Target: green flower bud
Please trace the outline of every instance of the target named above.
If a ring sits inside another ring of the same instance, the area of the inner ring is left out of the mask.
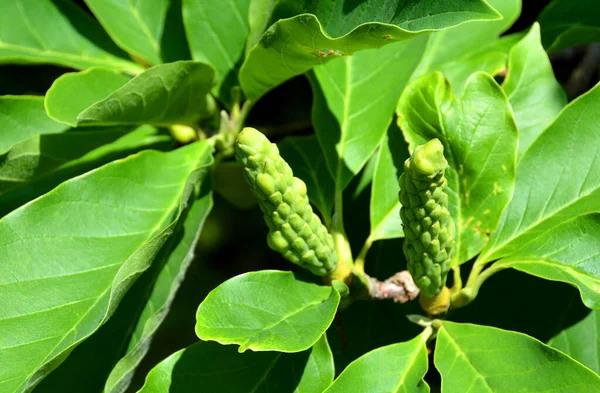
[[[291,168],[280,155],[277,146],[269,141],[263,134],[252,128],[245,128],[238,136],[236,146],[236,159],[244,166],[245,178],[250,185],[253,194],[257,199],[267,225],[270,231],[267,237],[267,242],[270,248],[280,253],[288,260],[320,276],[333,272],[337,263],[337,256],[333,239],[319,218],[313,211],[310,205],[305,184],[301,179],[294,177]]]
[[[448,198],[444,191],[447,185],[444,175],[444,171],[448,164],[443,155],[443,146],[438,139],[433,139],[425,144],[416,147],[412,155],[404,164],[404,173],[399,177],[400,189],[399,199],[402,205],[400,213],[405,233],[404,251],[408,261],[408,269],[422,294],[427,297],[437,296],[445,286],[447,275],[451,267],[451,259],[455,242],[454,237],[455,230],[454,223],[448,209]]]

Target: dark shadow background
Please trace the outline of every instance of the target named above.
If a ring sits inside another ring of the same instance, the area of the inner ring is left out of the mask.
[[[156,335],[151,350],[136,373],[131,391],[136,391],[141,386],[148,371],[161,360],[178,350],[198,341],[194,332],[196,309],[208,292],[226,279],[245,272],[263,269],[294,270],[294,266],[266,247],[267,228],[257,207],[247,210],[239,210],[215,194],[215,206],[206,223],[197,251],[197,257],[191,266],[166,320]],[[497,273],[486,282],[474,303],[452,315],[452,320],[476,323],[524,332],[545,342],[559,331],[584,317],[588,311],[581,303],[577,290],[565,284],[543,280],[512,270]],[[340,372],[350,361],[376,347],[410,339],[421,330],[406,320],[405,315],[420,312],[415,304],[396,305],[390,302],[360,302],[340,313],[327,334],[336,360],[336,372]],[[312,133],[311,122],[312,93],[306,77],[297,77],[268,93],[254,108],[246,123],[264,130],[274,142],[289,134],[299,135]],[[26,66],[0,65],[0,95],[13,94],[43,95],[55,79],[71,69],[52,66]],[[589,51],[588,47],[564,50],[551,56],[555,73],[571,99],[593,86],[598,80],[598,71],[585,80],[573,81],[573,73]],[[368,191],[352,198],[358,177],[348,188],[345,204],[347,231],[356,252],[366,237],[369,226],[368,206],[369,200]],[[398,239],[376,243],[369,254],[367,265],[368,273],[382,279],[402,269],[405,262],[401,250],[402,240]],[[522,15],[508,33],[528,29],[549,0],[539,1],[524,1]],[[428,378],[434,392],[439,390],[439,376],[431,366]],[[171,31],[172,36],[180,36],[183,31]],[[173,15],[174,21],[181,16]],[[468,263],[463,272],[468,272]]]

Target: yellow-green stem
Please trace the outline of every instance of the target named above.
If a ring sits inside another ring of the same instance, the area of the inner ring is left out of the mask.
[[[495,264],[481,272],[485,264],[476,264],[473,267],[467,284],[463,289],[456,293],[452,294],[451,299],[452,307],[457,308],[463,307],[471,303],[477,296],[480,288],[485,281],[494,274],[507,268],[507,266],[497,265]],[[475,275],[472,271],[476,271]]]
[[[337,254],[338,256],[338,263],[335,270],[330,277],[347,283],[351,279],[353,263],[352,253],[350,245],[344,230],[343,215],[343,207],[342,190],[336,190],[334,205],[334,215],[330,231],[334,240]]]
[[[457,264],[452,267],[453,275],[453,279],[454,281],[453,286],[450,290],[452,294],[459,292],[462,288],[462,278],[461,276],[460,265]]]
[[[373,241],[373,239],[372,235],[369,235],[369,236],[366,240],[361,250],[354,263],[354,270],[359,273],[364,274],[365,272],[364,267],[367,255],[369,250],[372,245]]]

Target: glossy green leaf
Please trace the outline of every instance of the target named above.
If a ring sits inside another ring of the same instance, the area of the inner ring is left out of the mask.
[[[319,210],[327,226],[331,223],[331,218],[334,201],[334,185],[333,180],[327,169],[326,163],[320,146],[315,136],[307,137],[287,137],[282,142],[278,143],[278,147],[282,156],[288,163],[291,167],[295,176],[303,180],[307,186],[307,192],[311,203]]]
[[[370,241],[400,237],[404,236],[400,217],[399,186],[398,179],[403,169],[403,163],[408,157],[408,147],[402,138],[401,132],[395,125],[391,125],[388,131],[388,136],[384,138],[377,154],[376,167],[373,179],[370,204],[370,222],[371,228]]]
[[[498,43],[507,41],[506,37],[499,39],[500,34],[507,30],[517,19],[521,10],[521,0],[488,0],[489,4],[493,7],[502,15],[502,19],[491,21],[472,21],[429,35],[429,42],[425,53],[416,75],[420,76],[433,71],[441,71],[447,79],[449,79],[456,94],[460,95],[470,75],[477,71],[482,71],[492,75],[506,67],[508,48]]]
[[[148,123],[156,125],[187,124],[193,126],[199,119],[209,116],[214,109],[214,102],[208,94],[213,83],[214,71],[210,65],[203,63],[191,61],[181,61],[167,64],[155,66],[134,78],[122,87],[100,101],[89,107],[77,116],[78,125],[106,125],[139,124]]]
[[[161,322],[171,305],[168,299],[177,288],[187,262],[181,258],[186,258],[184,250],[192,246],[190,242],[202,227],[202,219],[210,206],[210,188],[209,167],[204,167],[196,185],[200,192],[194,192],[182,205],[181,217],[173,229],[173,233],[158,252],[150,267],[139,277],[127,292],[108,321],[104,324],[90,337],[76,347],[62,364],[36,386],[35,393],[124,392],[132,382],[130,371],[133,371],[140,359],[146,356],[149,342],[154,340],[154,330]],[[211,157],[208,150],[202,157],[208,163]],[[112,370],[110,383],[106,383]],[[126,349],[128,354],[124,357]]]
[[[260,40],[262,35],[267,29],[271,23],[271,19],[277,0],[250,0],[248,11],[248,35],[246,43],[246,55]]]
[[[204,180],[199,198],[195,200],[184,218],[181,238],[167,256],[165,264],[159,272],[149,297],[145,304],[128,344],[126,353],[115,366],[107,380],[104,392],[109,393],[125,392],[130,384],[136,369],[149,351],[155,334],[167,316],[179,288],[185,276],[187,270],[195,256],[195,250],[205,221],[213,206],[212,194],[210,190],[210,181]],[[204,155],[207,166],[212,160],[210,155]]]
[[[390,123],[397,100],[418,64],[420,55],[426,44],[425,36],[375,49],[364,51],[352,56],[339,59],[315,68],[312,83],[314,97],[312,117],[315,131],[324,150],[327,164],[338,188],[343,190],[366,163],[382,140]]]
[[[212,291],[199,306],[197,314],[196,333],[201,340],[210,340],[225,344],[238,344],[240,353],[246,350],[261,351],[299,352],[310,348],[322,335],[332,322],[341,297],[336,290],[328,286],[320,286],[297,279],[293,273],[289,272],[263,270],[240,275],[228,280]]]
[[[542,29],[542,42],[548,51],[555,51],[574,46],[600,41],[600,10],[595,3],[585,0],[554,0],[543,10],[538,19]]]
[[[580,290],[584,303],[591,308],[600,309],[600,214],[591,214],[576,217],[561,223],[541,233],[527,242],[511,250],[499,261],[494,264],[494,268],[505,268],[509,267],[547,279],[566,282],[575,286]]]
[[[18,143],[39,135],[60,133],[66,131],[69,127],[63,124],[59,123],[48,117],[44,108],[44,98],[35,96],[0,96],[0,139],[0,154],[6,153],[12,147]]]
[[[14,0],[16,1],[4,1],[0,15],[0,63],[19,64],[31,64],[50,63],[78,69],[83,69],[94,66],[103,66],[117,69],[135,74],[143,70],[140,66],[125,59],[125,55],[109,38],[98,23],[88,14],[71,1],[65,0]]]
[[[248,33],[248,11],[250,0],[233,0],[224,2],[188,0],[183,0],[183,17],[193,59],[211,64],[215,69],[217,83],[212,91],[228,105],[232,104],[231,87],[239,85],[237,74],[244,59],[245,45]]]
[[[482,54],[469,56],[459,60],[447,62],[436,67],[436,71],[441,72],[450,82],[453,90],[456,95],[462,95],[468,79],[471,74],[478,71],[484,72],[490,75],[494,75],[506,69],[506,64],[508,59],[508,55],[499,51],[492,50]]]
[[[600,375],[600,311],[592,310],[585,318],[573,325],[563,330],[549,341],[548,344],[573,358]]]
[[[65,74],[55,80],[45,96],[45,107],[48,115],[54,120],[68,124],[74,127],[77,126],[77,116],[83,111],[97,102],[103,99],[130,81],[129,77],[123,75],[116,71],[104,68],[93,67],[81,72]]]
[[[167,11],[170,0],[125,1],[121,0],[84,0],[116,44],[129,53],[145,60],[152,65],[162,63],[160,43]]]
[[[58,134],[37,136],[16,145],[8,152],[0,157],[0,216],[52,189],[63,181],[114,160],[144,149],[165,149],[173,146],[171,138],[150,126],[142,126],[133,131],[125,128],[99,129],[89,129],[84,132],[73,130]]]
[[[233,347],[220,345],[212,342],[199,342],[170,356],[150,371],[140,393],[196,393],[199,387],[208,391],[238,393],[254,392],[259,393],[275,392],[282,393],[310,393],[321,392],[333,381],[334,373],[333,356],[324,335],[311,349],[300,353],[289,354],[274,352],[252,352],[238,353]]]
[[[519,130],[519,139],[518,156],[521,157],[531,144],[553,120],[567,103],[566,95],[561,86],[556,80],[549,60],[540,42],[540,35],[539,26],[536,22],[525,37],[510,50],[509,70],[502,86],[510,101]]]
[[[359,3],[344,4],[344,2],[323,2],[308,0],[276,0],[270,18],[272,23],[280,19],[287,18],[304,13],[314,14],[322,23],[324,31],[331,36],[342,36],[354,31],[356,27],[369,22],[375,22],[396,26],[407,31],[431,30],[444,28],[462,23],[468,20],[479,18],[489,20],[498,19],[498,14],[484,1],[456,1],[452,4],[446,4],[433,0],[366,0]]]
[[[484,393],[545,392],[578,393],[595,392],[600,389],[600,377],[593,372],[562,353],[525,334],[488,327],[469,324],[461,324],[443,321],[438,332],[434,358],[434,362],[442,377],[442,393],[451,393],[480,392]]]
[[[198,174],[195,170],[210,147],[207,143],[197,143],[171,153],[147,152],[108,165],[62,184],[51,192],[4,217],[0,222],[0,263],[3,271],[10,270],[12,275],[1,277],[0,294],[5,301],[0,308],[0,345],[3,355],[0,361],[0,388],[4,391],[16,392],[29,391],[47,374],[59,365],[76,345],[88,337],[111,316],[124,294],[142,272],[148,268],[159,249],[170,236],[179,214],[181,204]]]
[[[476,72],[468,81],[463,96],[459,99],[453,96],[449,83],[438,72],[419,78],[407,87],[398,104],[399,124],[411,149],[434,138],[439,138],[444,146],[444,154],[449,163],[447,171],[449,207],[457,228],[455,262],[462,263],[472,258],[482,249],[497,226],[502,212],[511,199],[514,187],[518,132],[512,114],[512,110],[504,93],[490,75]]]
[[[324,393],[349,393],[354,392],[393,393],[407,392],[416,393],[429,393],[429,385],[423,380],[428,368],[428,358],[426,342],[431,332],[427,329],[424,333],[407,342],[394,344],[376,349],[364,355],[350,364]]]
[[[495,260],[507,255],[533,240],[541,234],[576,216],[600,211],[600,134],[597,128],[600,118],[600,85],[597,86],[565,107],[551,125],[532,143],[519,162],[513,198],[504,212],[497,230],[491,237],[490,241],[479,257],[481,262]]]
[[[258,43],[249,51],[240,71],[241,86],[249,99],[255,100],[272,88],[292,77],[303,73],[316,66],[337,58],[351,55],[360,50],[378,48],[391,43],[411,38],[421,33],[444,29],[474,19],[488,20],[497,18],[498,14],[483,1],[457,1],[450,3],[429,0],[425,2],[388,0],[385,8],[379,1],[367,1],[354,8],[351,16],[344,11],[342,2],[336,2],[333,7],[315,2],[280,2],[283,10],[291,6],[292,13],[274,13],[271,18],[276,21],[263,35]],[[326,21],[324,27],[321,21]]]

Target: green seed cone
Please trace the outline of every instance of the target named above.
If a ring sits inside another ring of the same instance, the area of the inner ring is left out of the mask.
[[[337,256],[333,239],[310,206],[305,183],[298,178],[294,177],[291,168],[279,154],[277,146],[269,141],[263,134],[252,128],[245,128],[238,136],[236,146],[236,159],[245,167],[245,178],[250,185],[253,194],[257,199],[266,223],[270,230],[267,239],[269,246],[290,261],[320,276],[327,275],[335,269],[337,262]]]
[[[399,179],[400,189],[399,198],[402,206],[400,212],[405,235],[404,250],[408,263],[408,269],[417,285],[425,296],[432,297],[440,293],[446,282],[447,275],[451,267],[451,261],[454,243],[455,228],[453,220],[448,210],[448,197],[444,191],[447,185],[447,181],[444,176],[444,171],[448,164],[443,155],[443,146],[438,139],[434,139],[423,145],[416,147],[412,155],[404,164],[404,172]]]

